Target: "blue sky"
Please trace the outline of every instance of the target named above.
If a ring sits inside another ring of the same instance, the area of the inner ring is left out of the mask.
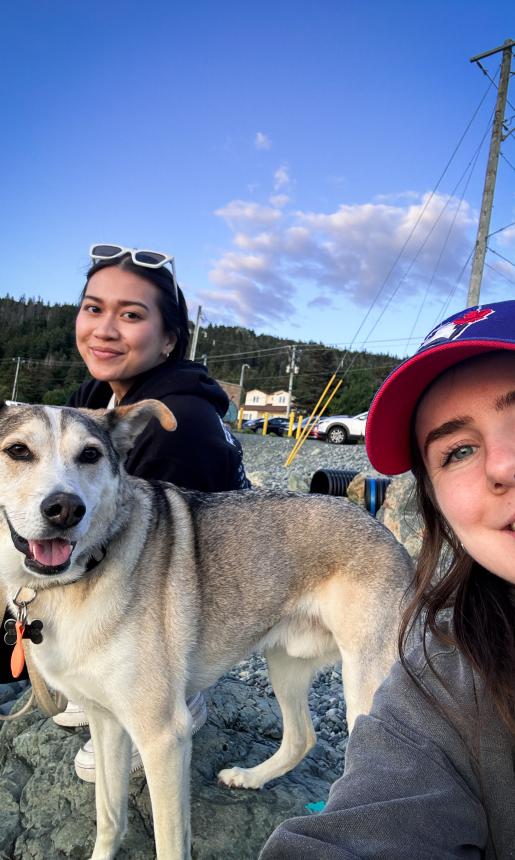
[[[74,302],[80,291],[92,241],[113,242],[173,252],[192,318],[201,302],[206,321],[240,325],[284,337],[360,346],[403,354],[409,336],[421,338],[437,319],[465,306],[468,278],[466,262],[473,247],[496,90],[469,58],[515,37],[515,8],[512,0],[428,0],[421,2],[402,0],[263,0],[253,4],[238,2],[74,2],[70,0],[23,0],[3,7],[1,35],[2,165],[1,294],[39,296],[50,302]],[[493,236],[490,246],[507,260],[490,252],[481,299],[491,301],[515,296],[514,227]],[[515,133],[504,142],[491,231],[515,222]],[[483,96],[472,127],[433,197],[429,196]],[[501,54],[483,61],[489,75],[497,76]],[[515,85],[512,81],[506,116],[515,115]],[[482,138],[484,142],[466,189],[465,182]]]

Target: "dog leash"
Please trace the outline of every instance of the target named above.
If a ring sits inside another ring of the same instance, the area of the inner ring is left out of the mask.
[[[33,644],[38,644],[43,640],[42,632],[43,626],[42,622],[35,620],[29,625],[27,607],[35,600],[37,593],[32,589],[23,586],[18,591],[13,601],[17,608],[17,618],[8,620],[5,624],[6,632],[4,638],[6,644],[14,646],[11,661],[11,670],[14,678],[19,677],[26,663],[32,690],[29,699],[21,709],[12,714],[0,715],[0,721],[10,721],[18,719],[30,712],[36,705],[45,717],[52,717],[66,709],[67,703],[66,697],[58,691],[51,692],[34,664],[31,649]]]

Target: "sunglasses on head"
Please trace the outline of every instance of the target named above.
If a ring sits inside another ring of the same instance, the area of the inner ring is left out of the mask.
[[[174,257],[164,253],[150,250],[130,248],[112,244],[93,244],[90,249],[90,256],[93,261],[114,259],[129,253],[134,264],[140,266],[153,269],[159,269],[169,262],[173,281],[176,302],[179,303],[177,278],[176,278]]]

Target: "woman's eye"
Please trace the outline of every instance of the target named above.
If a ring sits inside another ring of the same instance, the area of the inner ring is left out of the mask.
[[[135,312],[131,311],[126,311],[123,316],[128,319],[131,320],[137,320],[142,319],[141,315]]]
[[[29,460],[32,458],[32,454],[27,446],[21,443],[15,443],[5,450],[9,457],[14,460]]]
[[[84,463],[90,464],[95,463],[102,457],[102,453],[96,448],[91,446],[88,446],[83,449],[78,458],[79,462]]]
[[[98,306],[94,305],[83,305],[82,310],[86,312],[91,314],[95,314],[100,313],[100,309]]]
[[[444,461],[444,465],[452,462],[461,461],[465,459],[473,454],[475,450],[475,446],[469,445],[460,445],[449,452],[445,457]]]

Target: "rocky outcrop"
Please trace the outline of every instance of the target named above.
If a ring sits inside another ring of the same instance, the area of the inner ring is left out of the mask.
[[[323,739],[295,770],[258,791],[231,790],[217,784],[216,773],[230,764],[254,765],[277,749],[281,729],[276,698],[264,694],[255,686],[232,677],[225,677],[206,694],[209,721],[194,739],[191,784],[193,856],[197,860],[255,860],[263,843],[276,825],[287,817],[310,813],[305,805],[326,800],[330,784],[342,773],[345,741],[335,748]],[[88,858],[91,853],[95,831],[94,786],[77,780],[72,762],[77,750],[87,737],[87,730],[63,730],[35,711],[15,723],[3,723],[0,732],[0,860],[55,860],[59,858]],[[151,807],[145,779],[143,775],[131,777],[129,805],[129,830],[117,857],[121,860],[149,860],[154,857]],[[333,708],[340,722],[342,712]],[[333,716],[327,715],[328,727]]]
[[[421,518],[417,510],[415,494],[415,482],[411,473],[407,473],[392,480],[387,489],[384,502],[377,515],[377,519],[385,525],[405,547],[413,559],[417,560],[420,550],[423,527]]]

